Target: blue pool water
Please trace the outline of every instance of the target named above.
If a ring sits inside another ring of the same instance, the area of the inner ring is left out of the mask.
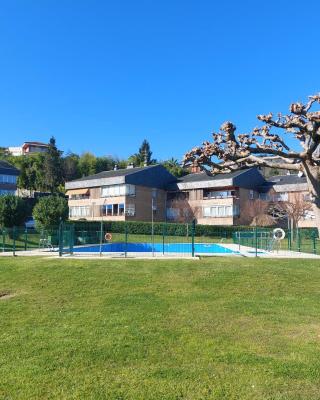
[[[192,247],[191,243],[164,243],[166,244],[158,243],[153,244],[151,243],[110,243],[104,244],[101,247],[102,252],[107,253],[113,252],[117,253],[130,252],[146,252],[167,253],[192,253]],[[195,253],[207,254],[218,253],[227,253],[231,254],[236,252],[217,244],[211,244],[195,243]],[[73,252],[100,252],[100,245],[90,245],[92,246],[75,247]]]

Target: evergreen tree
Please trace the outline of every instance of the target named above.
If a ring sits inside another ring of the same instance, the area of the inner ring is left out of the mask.
[[[145,138],[139,149],[139,153],[138,153],[141,159],[141,163],[144,164],[150,165],[151,161],[152,154],[149,143]]]
[[[129,157],[128,162],[133,164],[136,167],[153,164],[157,163],[156,162],[156,160],[151,158],[152,157],[152,153],[151,148],[149,142],[145,139],[142,143],[138,151],[138,153],[136,153]]]
[[[63,172],[62,165],[61,152],[57,149],[56,144],[55,138],[51,137],[49,144],[49,146],[44,158],[44,166],[45,178],[46,182],[45,185],[48,190],[52,193],[57,193],[59,185],[63,184]]]

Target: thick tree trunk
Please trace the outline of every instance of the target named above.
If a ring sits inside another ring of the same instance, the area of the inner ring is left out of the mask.
[[[315,215],[316,226],[318,230],[319,239],[320,237],[320,166],[313,166],[306,162],[303,165],[304,172],[306,176],[308,184],[309,191],[312,196],[313,200],[313,210]]]

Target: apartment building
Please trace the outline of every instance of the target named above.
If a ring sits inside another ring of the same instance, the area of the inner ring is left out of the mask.
[[[0,161],[0,195],[11,194],[15,194],[17,189],[17,179],[19,175],[19,170],[17,169],[13,166],[5,161]]]
[[[164,221],[166,217],[166,202],[167,194],[166,189],[168,184],[177,179],[172,175],[161,165],[150,166],[135,168],[129,167],[125,169],[103,172],[87,177],[66,183],[67,195],[69,198],[69,215],[70,219],[102,220],[118,220],[122,221],[126,220],[149,221],[153,218],[156,221]]]
[[[260,194],[261,198],[275,203],[280,202],[285,202],[296,203],[301,198],[306,202],[310,202],[310,195],[308,189],[307,180],[305,176],[294,174],[289,174],[285,175],[280,175],[269,177],[266,184],[269,188],[265,194]],[[298,227],[317,227],[315,216],[310,203],[310,209],[305,211],[304,215],[298,222]]]
[[[154,165],[145,167],[108,171],[66,183],[67,195],[69,199],[69,207],[70,219],[103,220],[121,220],[158,221],[190,222],[195,218],[198,224],[219,225],[245,225],[250,223],[250,217],[246,211],[253,200],[258,199],[275,202],[293,201],[297,192],[308,201],[308,194],[306,178],[296,175],[285,175],[272,177],[266,180],[257,168],[246,169],[226,174],[220,174],[213,176],[198,171],[178,179],[171,175],[162,165]],[[315,226],[315,219],[311,210],[299,223],[300,226],[307,227]]]
[[[255,167],[251,169],[242,170],[227,174],[220,174],[213,176],[209,176],[203,172],[198,172],[187,175],[168,185],[168,194],[167,213],[168,219],[175,220],[180,210],[179,204],[183,201],[188,204],[199,224],[218,225],[237,225],[247,223],[245,215],[241,212],[246,202],[259,197],[259,188],[265,183],[265,179]]]

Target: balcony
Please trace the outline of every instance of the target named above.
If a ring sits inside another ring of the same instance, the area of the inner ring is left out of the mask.
[[[237,191],[235,190],[203,190],[203,198],[204,200],[213,199],[221,199],[234,198],[238,196]]]

